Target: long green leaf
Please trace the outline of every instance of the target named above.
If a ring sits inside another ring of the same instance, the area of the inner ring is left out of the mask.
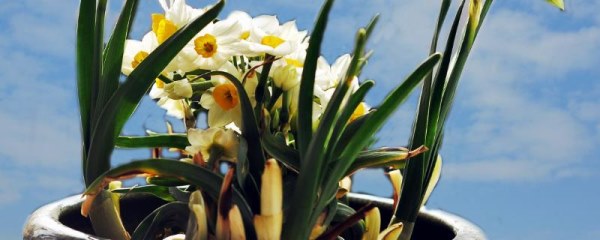
[[[434,146],[428,155],[429,159],[422,192],[424,192],[430,181],[438,160],[437,158],[439,149],[443,140],[443,134],[444,126],[452,105],[460,77],[480,28],[491,5],[494,0],[486,0],[478,17],[473,20],[469,19],[465,34],[465,38],[461,44],[460,49],[457,54],[456,61],[451,70],[448,70],[451,72],[448,78],[448,82],[442,99],[440,100],[441,104],[440,115],[436,131],[436,138],[429,143]],[[471,24],[477,24],[477,27],[472,27]]]
[[[98,101],[97,99],[96,109],[102,109],[104,105],[118,87],[124,50],[125,42],[131,27],[135,14],[139,0],[127,0],[118,19],[114,30],[103,54],[103,66],[101,78],[99,84]]]
[[[101,114],[93,131],[91,145],[89,152],[89,159],[84,174],[86,185],[88,185],[103,172],[109,169],[110,163],[110,156],[114,147],[115,140],[125,123],[137,106],[145,93],[150,87],[154,80],[183,47],[203,28],[216,18],[223,7],[225,1],[221,0],[206,12],[181,29],[159,46],[143,61],[134,70],[127,78],[124,84],[121,85],[107,103]],[[115,122],[114,127],[111,122]]]
[[[236,77],[229,73],[221,71],[212,71],[210,75],[219,75],[228,79],[237,89],[240,102],[240,106],[242,113],[242,119],[243,119],[241,128],[243,137],[246,141],[247,145],[249,169],[251,181],[247,181],[247,183],[253,183],[252,185],[244,186],[244,192],[250,196],[247,196],[253,200],[250,203],[254,210],[258,212],[259,208],[258,191],[258,186],[262,185],[260,182],[265,162],[266,162],[261,141],[260,140],[260,135],[258,127],[249,98],[241,82]]]
[[[174,187],[186,185],[187,183],[177,178],[173,177],[168,177],[154,176],[152,177],[146,178],[147,183],[150,184],[167,187]]]
[[[324,33],[328,20],[328,16],[334,1],[332,0],[327,0],[322,7],[309,40],[309,44],[301,78],[300,89],[298,104],[298,112],[303,114],[297,114],[298,148],[302,160],[310,160],[305,157],[309,154],[308,150],[311,143],[312,135],[312,106],[316,69]],[[284,225],[282,235],[283,239],[308,239],[311,227],[297,227],[300,226],[310,226],[311,209],[316,195],[315,189],[317,185],[316,182],[305,185],[298,185],[310,181],[307,174],[300,174],[299,178],[297,182],[297,187],[293,194],[293,202]],[[306,167],[310,165],[305,161],[301,161],[301,168],[304,172],[309,171]],[[317,169],[309,169],[317,171]]]
[[[153,185],[146,185],[142,186],[137,186],[129,188],[120,188],[112,190],[110,192],[117,193],[127,194],[132,193],[149,193],[166,201],[175,201],[175,198],[170,194],[169,189],[168,187]]]
[[[312,106],[315,78],[318,59],[320,56],[322,42],[328,19],[328,15],[333,4],[334,0],[327,0],[322,7],[309,40],[309,45],[308,47],[301,78],[300,89],[298,104],[298,113],[312,113]],[[312,136],[312,118],[311,114],[298,114],[297,118],[298,140],[298,149],[301,154],[301,159],[305,159],[303,155],[307,152]]]
[[[285,165],[290,169],[296,172],[300,172],[300,153],[295,149],[286,145],[283,141],[286,141],[283,139],[278,139],[277,137],[270,134],[262,134],[261,141],[267,153],[277,160],[281,162]]]
[[[327,201],[332,197],[336,190],[338,181],[343,177],[360,152],[369,142],[370,138],[376,131],[382,127],[385,122],[394,112],[401,103],[403,103],[415,87],[421,82],[424,77],[432,71],[441,58],[440,54],[437,53],[432,55],[414,70],[406,79],[403,83],[391,92],[368,120],[368,122],[364,123],[357,132],[355,137],[348,144],[337,160],[333,169],[328,176],[323,184],[324,191],[323,192],[324,197],[320,201],[318,206],[324,206]]]
[[[147,160],[140,160],[131,162],[112,169],[102,174],[91,184],[88,187],[84,193],[86,195],[92,195],[98,193],[104,186],[106,179],[115,179],[134,176],[143,173],[154,175],[159,175],[163,177],[171,177],[176,178],[189,184],[198,186],[215,199],[218,197],[223,178],[210,170],[202,167],[178,161],[163,159],[151,159]],[[243,217],[246,226],[250,226],[252,222],[253,213],[242,194],[234,186],[233,193],[233,200],[238,206]]]
[[[91,130],[90,123],[90,113],[92,94],[93,91],[92,86],[93,78],[92,69],[94,42],[94,35],[96,12],[96,1],[88,1],[80,1],[79,16],[77,26],[76,62],[77,68],[77,79],[78,97],[80,112],[83,148],[82,151],[82,164],[84,173],[87,165],[87,154],[90,143]]]
[[[344,141],[340,141],[344,131],[348,125],[347,123],[354,112],[359,105],[364,99],[369,90],[373,87],[374,81],[369,80],[364,82],[355,93],[350,96],[346,105],[343,109],[334,127],[332,134],[332,145],[327,154],[326,159],[334,159],[333,156],[335,156],[335,150],[339,148],[343,148],[343,146],[337,146],[341,143],[347,143]]]
[[[115,146],[121,148],[155,148],[159,147],[174,148],[183,149],[187,146],[191,146],[185,134],[158,134],[160,135],[142,136],[120,136],[116,139]]]
[[[369,84],[357,95],[359,99],[353,99],[341,107],[344,101],[347,97],[354,78],[357,75],[359,67],[359,62],[363,54],[367,38],[365,29],[359,29],[357,35],[355,47],[353,56],[344,78],[340,80],[339,84],[336,88],[322,116],[317,129],[310,142],[308,151],[302,159],[301,164],[301,169],[297,183],[296,191],[294,191],[294,197],[291,205],[299,204],[300,206],[311,207],[305,204],[312,201],[306,201],[303,203],[295,203],[301,200],[297,197],[302,196],[309,199],[320,198],[318,190],[322,188],[321,183],[325,176],[321,174],[330,161],[326,156],[331,156],[331,152],[338,136],[333,135],[335,129],[333,125],[346,125],[347,121],[362,99],[359,95],[364,95],[368,89]],[[312,227],[322,209],[316,208],[312,210],[308,225]]]
[[[133,240],[139,240],[154,239],[157,234],[163,233],[165,227],[178,227],[185,231],[190,212],[186,203],[180,202],[170,202],[156,209],[141,222],[135,230],[131,238]]]
[[[393,149],[382,149],[372,150],[361,152],[344,175],[346,176],[350,175],[359,170],[364,168],[381,167],[385,167],[392,166],[396,169],[400,169],[404,168],[408,154],[409,153],[408,149],[401,149],[395,148]]]
[[[409,148],[414,148],[424,145],[430,148],[430,151],[415,157],[409,160],[404,171],[405,179],[403,182],[401,197],[402,201],[398,205],[395,211],[395,220],[410,222],[414,222],[420,206],[421,198],[424,194],[425,176],[428,169],[431,154],[435,154],[436,149],[432,149],[432,143],[435,139],[439,120],[441,102],[444,92],[457,32],[458,34],[460,20],[465,3],[463,0],[460,5],[456,14],[446,42],[445,53],[443,57],[434,80],[428,89],[424,84],[413,128],[413,131],[409,143]],[[440,15],[444,12],[443,5]]]
[[[368,122],[368,119],[377,111],[371,111],[365,115],[362,116],[349,123],[344,129],[342,135],[338,138],[335,149],[333,151],[333,156],[339,156],[341,153],[356,134],[357,131],[361,128],[364,123]]]
[[[102,50],[104,46],[104,30],[106,10],[107,4],[107,0],[99,0],[96,9],[96,15],[94,31],[93,60],[92,58],[92,91],[90,108],[91,126],[95,126],[97,120],[97,116],[100,111],[101,110],[96,108],[100,86],[101,77],[103,68],[102,54]]]
[[[565,9],[564,2],[563,0],[547,0],[545,1],[552,5],[558,8],[562,11],[566,10]]]

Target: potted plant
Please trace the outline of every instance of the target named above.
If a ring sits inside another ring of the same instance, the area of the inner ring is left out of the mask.
[[[330,65],[320,55],[322,39],[333,0],[325,1],[310,35],[297,29],[294,22],[280,24],[275,16],[252,16],[238,11],[217,20],[225,1],[220,1],[203,9],[191,7],[182,0],[160,1],[166,13],[152,15],[152,30],[140,41],[126,39],[139,1],[127,0],[108,43],[104,44],[104,18],[107,0],[81,1],[77,32],[77,69],[83,145],[82,167],[86,188],[83,199],[72,197],[45,207],[31,217],[24,233],[26,239],[57,238],[168,239],[337,239],[409,239],[413,238],[483,239],[484,235],[475,227],[455,216],[421,210],[439,178],[442,161],[438,153],[442,143],[444,127],[462,71],[492,0],[462,1],[454,17],[445,44],[437,43],[452,1],[442,1],[429,56],[376,107],[370,107],[363,99],[375,82],[358,80],[371,53],[364,48],[377,22],[377,17],[357,31],[353,53],[343,55]],[[119,136],[123,127],[147,91],[169,115],[182,119],[188,131],[182,133],[150,133],[146,136]],[[422,82],[421,95],[408,147],[369,148],[376,133],[401,103]],[[348,193],[352,173],[366,167],[386,167],[394,188],[394,196],[390,201]],[[110,157],[115,147],[154,149],[152,157],[111,168]],[[148,185],[123,188],[119,180],[144,176]],[[178,159],[169,159],[160,155],[162,147],[178,152]],[[206,127],[197,123],[197,115],[207,113]],[[562,8],[562,1],[548,1]],[[126,77],[124,82],[119,81],[122,72]],[[431,229],[437,224],[447,228]],[[445,46],[438,53],[437,45]]]

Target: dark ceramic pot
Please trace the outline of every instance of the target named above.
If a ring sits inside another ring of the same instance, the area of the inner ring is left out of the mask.
[[[82,240],[103,239],[92,235],[93,231],[89,220],[80,215],[80,207],[83,200],[79,194],[44,206],[37,210],[28,218],[23,233],[25,239],[38,240],[47,239]],[[485,235],[478,227],[466,220],[455,215],[439,210],[432,210],[422,209],[413,230],[413,239],[436,240],[486,240]],[[121,211],[124,224],[127,230],[132,232],[145,216],[165,202],[150,195],[138,194],[132,194],[124,197],[121,202]],[[392,213],[392,200],[369,195],[349,193],[350,205],[356,209],[370,201],[380,208],[382,219],[389,220]],[[387,223],[382,222],[383,227]]]

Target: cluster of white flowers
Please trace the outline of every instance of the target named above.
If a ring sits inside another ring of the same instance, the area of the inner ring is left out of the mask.
[[[296,113],[299,87],[308,45],[307,31],[298,31],[294,20],[280,24],[278,17],[265,15],[253,17],[244,12],[234,11],[224,19],[210,23],[194,36],[168,65],[153,85],[149,95],[154,99],[158,99],[157,104],[166,110],[168,115],[181,119],[192,115],[192,102],[198,102],[201,107],[208,111],[208,127],[213,128],[222,128],[226,126],[241,126],[242,119],[239,96],[236,87],[224,77],[214,76],[207,80],[198,77],[198,72],[217,70],[228,72],[244,83],[245,90],[253,105],[256,101],[254,97],[258,79],[254,67],[260,70],[267,56],[274,60],[269,75],[269,90],[286,93],[291,96],[287,106],[282,106],[281,98],[273,107],[287,107],[291,117]],[[165,14],[152,14],[152,30],[143,36],[142,41],[134,40],[127,40],[123,59],[122,72],[126,75],[130,74],[149,54],[179,29],[204,13],[207,9],[197,9],[187,5],[185,0],[159,0]],[[313,109],[313,121],[317,122],[330,99],[335,88],[344,77],[351,61],[351,56],[347,54],[340,57],[331,66],[322,56],[319,60],[316,74]],[[368,113],[367,104],[361,104],[351,119]],[[197,91],[194,86],[201,82],[213,84],[209,87]],[[208,153],[207,149],[190,148],[192,154],[199,152]],[[358,80],[353,78],[353,92],[358,88]],[[191,139],[203,134],[188,134]],[[191,143],[205,141],[190,139]]]

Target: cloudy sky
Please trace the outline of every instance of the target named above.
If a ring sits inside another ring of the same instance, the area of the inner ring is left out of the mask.
[[[480,225],[491,239],[600,239],[598,226],[600,190],[595,183],[600,179],[600,69],[600,16],[600,0],[566,0],[567,11],[562,13],[541,1],[499,0],[493,6],[467,65],[447,130],[446,140],[442,152],[445,162],[442,179],[429,204],[429,208],[438,208],[457,213]],[[0,6],[0,27],[3,33],[0,40],[0,125],[3,129],[0,135],[0,239],[20,239],[20,230],[28,214],[41,205],[81,191],[79,135],[74,63],[74,35],[78,0],[26,0],[3,2]],[[351,51],[355,29],[366,24],[374,13],[381,13],[381,21],[369,46],[376,52],[363,75],[378,82],[368,98],[371,105],[377,105],[390,88],[399,82],[426,55],[439,0],[410,1],[373,0],[366,4],[362,1],[340,0],[335,5],[326,38],[324,54],[330,62],[338,56]],[[301,29],[310,29],[320,5],[288,0],[266,1],[230,0],[223,16],[232,10],[244,10],[253,15],[276,13],[282,21],[296,20]],[[405,145],[415,106],[416,94],[394,117],[379,136],[379,145]],[[164,113],[147,98],[124,131],[128,134],[142,134],[144,128],[163,130]],[[354,190],[388,196],[392,189],[379,170],[360,172]],[[150,13],[161,11],[155,1],[142,1],[132,38],[139,39],[149,28]],[[124,162],[135,156],[144,156],[147,152],[117,152],[115,162]],[[108,17],[110,27],[114,21],[123,2],[112,0]],[[209,2],[187,0],[192,6],[201,7]]]

